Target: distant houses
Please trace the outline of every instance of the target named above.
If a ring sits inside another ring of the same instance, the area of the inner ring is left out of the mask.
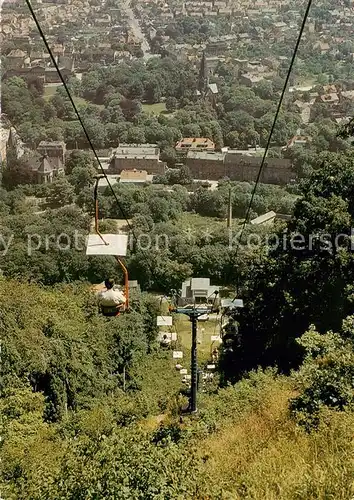
[[[230,180],[251,182],[256,180],[262,159],[260,156],[256,156],[232,150],[217,152],[214,144],[210,139],[202,138],[186,138],[176,143],[176,148],[183,150],[184,162],[194,179],[217,181],[223,178],[229,178]],[[121,144],[112,151],[105,152],[106,156],[100,155],[101,164],[109,177],[117,182],[141,185],[151,182],[154,175],[164,175],[166,168],[165,163],[160,160],[160,151],[156,144]],[[41,183],[51,183],[57,175],[64,171],[65,161],[67,154],[65,143],[61,141],[42,141],[32,155],[30,162],[36,174],[36,182]],[[261,177],[261,182],[280,185],[290,183],[295,177],[291,161],[287,159],[277,158],[267,158]],[[21,157],[26,150],[15,130],[11,128],[7,142],[6,153],[10,150],[16,153],[16,158]],[[102,188],[106,185],[103,179],[100,184]]]

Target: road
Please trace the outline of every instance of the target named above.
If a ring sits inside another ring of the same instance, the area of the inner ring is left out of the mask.
[[[144,54],[144,59],[149,59],[151,56],[150,51],[150,47],[148,41],[146,37],[142,31],[140,26],[138,20],[135,15],[132,8],[131,8],[129,0],[122,2],[122,7],[127,17],[128,24],[135,38],[142,41],[141,47]]]

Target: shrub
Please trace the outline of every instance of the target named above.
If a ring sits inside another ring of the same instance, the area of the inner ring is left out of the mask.
[[[295,377],[301,394],[290,401],[290,409],[293,416],[308,429],[319,424],[321,412],[326,407],[340,411],[353,406],[354,400],[353,386],[354,382],[354,350],[353,317],[349,317],[344,323],[341,334],[330,332],[324,335],[319,334],[313,326],[297,341],[306,351],[304,363]]]

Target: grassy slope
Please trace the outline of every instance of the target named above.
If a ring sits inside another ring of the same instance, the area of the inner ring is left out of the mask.
[[[161,353],[143,357],[136,368],[140,391],[126,395],[122,400],[115,403],[120,410],[128,411],[139,403],[139,408],[148,408],[150,416],[134,424],[149,433],[154,431],[161,423],[178,425],[190,432],[186,441],[175,446],[175,452],[179,454],[182,449],[196,447],[202,464],[196,480],[200,492],[199,499],[306,500],[322,499],[351,500],[354,494],[353,430],[354,426],[354,413],[328,413],[321,429],[308,435],[288,417],[288,401],[296,392],[291,379],[261,372],[251,376],[251,380],[243,380],[235,386],[220,390],[216,393],[198,395],[199,413],[197,417],[185,417],[181,424],[176,413],[176,393],[180,384],[180,377],[174,368],[175,360]],[[34,414],[30,407],[11,423],[11,431],[4,450],[4,462],[9,470],[19,462],[24,483],[24,494],[20,497],[5,495],[6,498],[34,498],[28,491],[44,488],[42,479],[47,468],[50,474],[59,469],[63,450],[72,444],[60,435],[55,435],[55,427],[41,423],[41,408],[38,403],[38,412]],[[121,432],[110,412],[114,404],[108,397],[92,410],[80,410],[81,428],[89,441],[98,442],[97,437],[112,432],[118,436]],[[59,298],[57,290],[38,291],[39,302],[46,298],[60,317],[76,314],[69,287]],[[178,317],[177,326],[181,344],[187,359],[190,343],[190,324],[186,318]],[[209,334],[214,333],[215,322],[204,323],[204,339],[199,346],[199,360],[207,357],[209,350]],[[39,314],[24,295],[21,308],[25,308],[28,324]],[[35,332],[30,329],[23,341],[31,340],[34,351],[40,358],[42,345],[33,343]],[[30,392],[27,397],[39,399],[40,395]],[[20,285],[20,289],[26,290],[28,285]],[[182,500],[192,497],[185,495]],[[45,317],[46,308],[42,308]]]
[[[354,422],[354,414],[333,414],[328,420],[328,424],[317,432],[307,434],[289,419],[287,410],[289,397],[295,394],[288,379],[275,378],[265,389],[257,404],[250,411],[239,414],[239,408],[234,408],[235,416],[224,421],[219,430],[199,443],[200,453],[208,458],[205,463],[205,472],[212,482],[223,490],[223,498],[264,500],[325,499],[351,499],[354,492],[354,486],[352,479],[354,473],[352,433],[350,429]]]

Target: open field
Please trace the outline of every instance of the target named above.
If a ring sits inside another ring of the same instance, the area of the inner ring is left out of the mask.
[[[78,106],[86,106],[90,104],[90,105],[95,106],[100,109],[104,109],[104,105],[100,105],[88,102],[88,101],[80,97],[74,96],[73,97],[74,103]],[[44,90],[43,99],[48,100],[56,94],[56,89],[62,85],[57,85],[59,86],[45,86]]]
[[[143,111],[147,113],[152,113],[156,115],[158,115],[162,112],[166,111],[166,108],[165,103],[156,103],[154,104],[142,104]]]
[[[176,224],[181,226],[181,228],[187,229],[188,227],[196,231],[210,231],[214,233],[217,229],[219,230],[226,229],[227,225],[226,218],[225,220],[217,218],[201,216],[197,214],[189,213],[185,212],[177,219]],[[243,222],[243,220],[234,218],[233,221],[233,225],[235,226]]]
[[[54,94],[55,96],[56,91],[58,87],[56,86],[45,86],[44,88],[44,92],[43,96],[45,100],[49,100]]]

